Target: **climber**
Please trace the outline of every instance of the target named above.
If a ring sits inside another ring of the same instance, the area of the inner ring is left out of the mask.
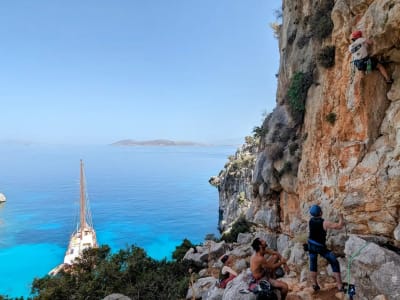
[[[286,259],[280,255],[273,254],[268,260],[263,256],[267,253],[266,249],[267,249],[266,241],[259,238],[256,238],[252,243],[252,247],[255,251],[250,260],[250,268],[254,281],[258,282],[264,279],[266,279],[273,287],[278,288],[281,292],[281,299],[285,300],[286,296],[288,292],[288,286],[285,282],[278,280],[274,279],[271,275],[271,271],[275,270],[278,267],[286,264]]]
[[[351,52],[352,56],[352,61],[359,71],[366,71],[378,69],[385,79],[387,84],[392,84],[393,80],[388,74],[384,67],[378,61],[375,57],[370,57],[368,53],[368,46],[372,45],[372,41],[368,39],[362,37],[362,31],[358,30],[353,32],[351,36],[351,40],[353,41],[349,47],[349,51]]]
[[[219,287],[221,288],[225,288],[227,284],[237,276],[237,272],[236,271],[232,269],[232,263],[233,261],[232,256],[227,255],[223,255],[220,259],[220,260],[224,265],[221,270],[220,272],[219,281]]]
[[[339,291],[344,291],[343,285],[341,280],[340,267],[339,263],[335,256],[326,246],[326,241],[327,229],[342,229],[344,225],[344,221],[342,213],[339,216],[339,222],[337,223],[327,221],[322,218],[322,210],[320,206],[316,205],[312,205],[310,209],[311,218],[309,222],[309,231],[308,246],[310,262],[310,269],[314,292],[320,290],[317,280],[317,262],[318,254],[325,258],[330,263],[336,282]]]

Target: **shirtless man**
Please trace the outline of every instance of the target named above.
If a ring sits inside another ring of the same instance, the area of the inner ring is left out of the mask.
[[[270,282],[273,287],[278,288],[281,292],[281,299],[285,300],[288,292],[288,286],[285,282],[271,278],[269,275],[271,271],[282,265],[286,265],[285,269],[287,270],[286,260],[277,252],[267,249],[266,241],[259,238],[256,238],[252,243],[252,247],[255,251],[250,260],[250,267],[253,277],[258,281],[264,278]],[[263,256],[268,253],[273,255],[268,259]]]

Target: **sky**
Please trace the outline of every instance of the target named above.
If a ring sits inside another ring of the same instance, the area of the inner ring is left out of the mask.
[[[261,125],[265,112],[271,112],[275,106],[275,100],[279,62],[278,43],[269,24],[276,21],[276,12],[281,6],[281,0],[67,0],[16,0],[0,2],[0,100],[1,114],[0,141],[20,141],[56,144],[107,144],[124,139],[146,140],[161,139],[215,143],[241,139],[252,134],[253,127]]]

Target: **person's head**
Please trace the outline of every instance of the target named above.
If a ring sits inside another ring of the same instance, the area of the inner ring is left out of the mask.
[[[356,31],[354,31],[351,35],[351,37],[352,41],[358,40],[357,39],[362,37],[362,31],[358,30]]]
[[[223,255],[221,259],[220,259],[223,264],[224,264],[228,261],[229,257],[229,255],[224,255],[224,257]]]
[[[318,205],[312,205],[309,212],[310,212],[310,214],[314,217],[318,217],[322,215],[322,210],[320,206]]]
[[[259,238],[257,238],[253,241],[251,245],[253,249],[257,252],[261,251],[259,250],[263,250],[265,249],[267,245],[265,240],[263,240],[258,237]]]

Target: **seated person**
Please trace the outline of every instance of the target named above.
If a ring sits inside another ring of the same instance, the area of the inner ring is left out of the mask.
[[[221,270],[220,272],[219,281],[219,287],[221,288],[225,288],[227,284],[237,276],[237,272],[235,271],[231,268],[233,261],[232,256],[227,255],[223,255],[220,259],[220,260],[224,265]]]
[[[259,238],[257,238],[252,242],[252,247],[255,251],[250,260],[250,269],[252,273],[253,278],[258,282],[262,279],[268,280],[272,286],[280,290],[281,292],[281,299],[285,300],[288,292],[288,286],[285,282],[275,279],[271,274],[277,267],[286,265],[287,270],[286,260],[278,253],[269,249],[268,252],[272,253],[271,257],[267,259],[263,256],[267,253],[267,248],[266,241]]]

